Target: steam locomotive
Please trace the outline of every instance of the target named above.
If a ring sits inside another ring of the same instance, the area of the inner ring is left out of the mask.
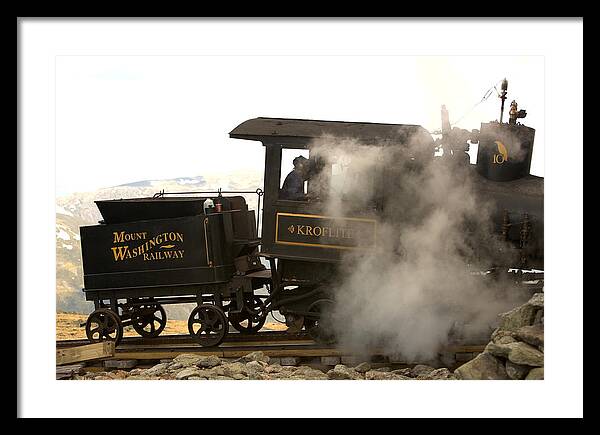
[[[288,149],[310,151],[315,141],[324,138],[349,138],[362,144],[403,150],[410,141],[413,161],[440,159],[463,170],[476,187],[479,196],[493,200],[493,235],[503,248],[500,262],[489,264],[488,273],[513,273],[516,280],[522,282],[543,276],[543,178],[529,175],[535,130],[516,121],[527,114],[512,101],[508,123],[502,122],[507,85],[506,79],[502,84],[500,120],[482,124],[479,130],[468,131],[450,127],[447,111],[442,107],[442,138],[435,139],[424,127],[414,125],[366,123],[274,118],[255,118],[243,122],[228,134],[232,138],[259,141],[265,146],[264,189],[248,192],[159,192],[152,197],[95,201],[103,218],[98,225],[80,227],[85,298],[96,306],[86,321],[86,335],[90,341],[121,340],[124,326],[131,325],[142,337],[156,337],[164,330],[167,320],[164,304],[195,303],[188,320],[189,333],[200,346],[218,346],[232,327],[244,334],[259,332],[269,313],[276,311],[284,315],[289,332],[307,330],[315,339],[327,340],[331,338],[320,321],[334,302],[327,285],[334,279],[344,255],[353,251],[377,248],[378,215],[385,212],[385,198],[395,194],[382,185],[378,187],[383,194],[369,210],[353,210],[351,215],[330,215],[323,199],[297,200],[284,199],[281,194],[282,152]],[[476,165],[469,162],[469,143],[478,145]],[[246,196],[256,194],[258,214],[248,208]],[[336,170],[330,162],[321,163],[320,171],[330,175]],[[374,183],[383,182],[385,177],[374,177]]]

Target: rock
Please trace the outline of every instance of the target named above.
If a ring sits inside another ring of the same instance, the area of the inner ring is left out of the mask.
[[[544,293],[535,293],[531,298],[526,304],[527,305],[538,308],[543,308],[544,306]]]
[[[327,372],[327,378],[334,380],[354,380],[363,379],[361,375],[355,369],[349,368],[342,364],[338,364],[332,369]]]
[[[202,376],[215,378],[218,376],[224,376],[225,374],[225,366],[216,366],[210,369],[203,369],[201,373],[202,373]]]
[[[490,353],[485,352],[480,354],[472,360],[457,368],[454,373],[458,379],[473,380],[484,380],[509,379],[504,364]]]
[[[169,363],[162,363],[154,366],[149,369],[148,369],[143,372],[145,375],[154,376],[154,375],[159,376],[165,373],[166,372],[169,365]]]
[[[175,379],[179,380],[183,380],[188,378],[192,376],[202,376],[202,373],[198,368],[194,367],[187,367],[189,368],[185,368],[176,374]]]
[[[516,380],[520,380],[525,378],[525,377],[529,372],[531,368],[530,366],[526,366],[517,364],[515,364],[509,360],[505,365],[506,371],[510,379]]]
[[[538,368],[534,368],[530,370],[528,374],[525,378],[525,380],[543,380],[544,378],[544,369],[545,368],[542,367]]]
[[[261,361],[267,363],[269,363],[270,359],[269,356],[265,355],[262,351],[256,351],[243,356],[240,360],[240,361],[246,363],[252,361]]]
[[[218,356],[214,355],[211,355],[207,356],[201,356],[195,365],[198,367],[207,368],[211,368],[222,364],[221,360]]]
[[[207,378],[199,376],[191,376],[186,379],[188,380],[207,380]]]
[[[498,328],[497,328],[492,332],[491,337],[491,341],[495,343],[502,344],[506,344],[506,341],[504,341],[503,337],[509,337],[513,339],[513,341],[517,341],[514,338],[514,332]],[[509,341],[511,340],[506,339]]]
[[[127,378],[128,374],[126,371],[122,370],[115,370],[117,371],[110,372],[108,375],[111,379],[122,380]]]
[[[524,326],[528,326],[533,324],[538,308],[527,303],[499,315],[501,319],[500,325],[500,329],[515,331]]]
[[[234,374],[232,378],[235,380],[242,380],[249,379],[246,376],[240,373],[236,373],[238,374]]]
[[[112,380],[110,379],[112,378],[107,375],[98,375],[100,376],[96,376],[95,375],[94,380]]]
[[[513,343],[509,343],[510,351],[508,354],[508,359],[512,362],[516,364],[540,367],[544,365],[544,354],[532,346],[523,342],[517,342]]]
[[[227,377],[232,377],[236,374],[242,374],[247,375],[248,373],[247,368],[246,370],[246,365],[240,362],[235,362],[233,363],[227,364],[222,366],[223,368],[223,375]]]
[[[171,362],[170,368],[190,367],[197,364],[201,357],[193,354],[181,354],[174,358],[172,364]]]
[[[216,380],[234,380],[234,378],[233,377],[225,376],[217,376],[217,377],[213,379]]]
[[[371,364],[367,362],[362,362],[353,369],[359,373],[365,373],[371,370]]]
[[[281,365],[284,366],[296,366],[300,362],[300,358],[296,357],[282,357],[281,360]]]
[[[373,369],[374,371],[385,372],[390,372],[392,371],[390,367],[379,367],[381,368]]]
[[[296,379],[317,380],[325,380],[329,379],[328,375],[319,370],[306,366],[300,366],[297,370],[292,373],[291,379]]]
[[[405,376],[391,372],[384,372],[377,370],[371,370],[365,373],[365,379],[368,380],[409,380],[412,378]]]
[[[411,369],[410,374],[411,377],[418,377],[418,376],[431,373],[436,368],[427,365],[419,364],[418,364]]]
[[[278,364],[275,364],[267,366],[264,369],[266,373],[278,373],[282,371],[282,366]]]
[[[130,371],[129,372],[129,376],[134,376],[142,374],[145,370],[137,368]]]
[[[525,342],[533,346],[544,346],[544,328],[543,324],[539,323],[531,326],[526,326],[519,328],[516,332],[516,337]]]
[[[536,316],[534,320],[534,325],[537,324],[544,324],[544,310],[542,307],[536,314]]]
[[[246,364],[246,372],[249,373],[257,373],[264,372],[265,369],[263,365],[258,361],[251,361]]]
[[[127,380],[148,380],[153,379],[152,377],[141,375],[133,375],[135,376],[131,376],[127,377]]]
[[[432,371],[426,374],[419,375],[416,379],[423,380],[455,380],[456,376],[446,368],[440,368]]]
[[[484,350],[485,353],[489,353],[497,357],[507,358],[511,348],[509,345],[511,343],[505,344],[497,344],[493,342],[489,342]]]
[[[392,374],[394,374],[402,376],[410,377],[411,369],[409,368],[401,368],[403,369],[399,369],[391,371]]]

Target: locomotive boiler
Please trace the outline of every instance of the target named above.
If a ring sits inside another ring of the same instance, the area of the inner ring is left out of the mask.
[[[367,202],[351,199],[343,214],[332,208],[332,199],[321,193],[335,182],[336,163],[321,160],[314,144],[345,139],[380,150],[382,155],[396,156],[415,170],[431,161],[452,165],[467,176],[480,197],[492,201],[491,228],[501,250],[486,269],[492,275],[513,271],[515,282],[543,277],[543,178],[530,175],[530,168],[535,130],[517,122],[527,114],[512,101],[508,122],[502,122],[507,84],[502,85],[502,107],[499,120],[481,124],[480,130],[468,131],[450,127],[447,111],[443,107],[441,138],[434,139],[430,132],[418,125],[347,122],[275,118],[254,118],[241,123],[228,134],[232,138],[261,142],[265,149],[264,187],[251,192],[159,192],[154,197],[95,201],[104,219],[99,224],[80,228],[86,299],[94,302],[95,306],[86,323],[86,334],[91,341],[120,340],[124,326],[131,325],[143,337],[157,337],[166,325],[165,304],[196,303],[188,320],[189,333],[201,346],[215,346],[221,343],[231,326],[241,333],[259,332],[268,314],[277,311],[283,315],[290,332],[305,330],[316,339],[329,341],[333,339],[320,320],[336,301],[330,290],[345,254],[377,248],[381,218],[391,210],[385,206],[397,192],[386,187],[390,163],[375,167],[367,182],[373,194]],[[282,156],[288,151],[308,154],[312,172],[319,175],[306,181],[303,196],[294,200],[282,194]],[[258,195],[257,213],[249,209],[243,194]],[[467,153],[473,144],[478,144],[477,164],[471,164]]]

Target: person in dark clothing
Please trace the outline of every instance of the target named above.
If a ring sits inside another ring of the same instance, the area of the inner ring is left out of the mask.
[[[280,194],[280,199],[295,200],[302,200],[306,199],[304,192],[304,183],[308,178],[308,159],[302,156],[298,156],[293,160],[294,168],[285,178]]]

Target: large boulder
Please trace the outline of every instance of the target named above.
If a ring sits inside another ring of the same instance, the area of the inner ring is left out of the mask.
[[[539,347],[544,345],[544,327],[542,323],[538,323],[530,326],[525,326],[518,329],[515,334],[518,339],[527,343],[533,346]]]
[[[525,380],[543,380],[544,378],[544,369],[545,368],[541,367],[539,368],[535,368],[531,370],[525,378]]]
[[[507,374],[511,379],[516,380],[520,380],[525,378],[531,369],[531,367],[523,365],[515,364],[510,361],[507,361],[505,366]]]
[[[526,304],[527,305],[538,308],[543,308],[544,306],[544,293],[535,293],[531,298]]]
[[[515,331],[524,326],[528,326],[533,324],[535,320],[536,314],[539,308],[528,304],[524,304],[505,313],[500,314],[500,322],[499,329],[509,331]]]
[[[509,379],[507,372],[502,361],[495,357],[489,353],[485,352],[480,354],[472,360],[457,368],[454,373],[458,379],[473,380],[500,380]]]
[[[515,364],[526,365],[536,367],[540,367],[544,365],[544,354],[534,347],[524,342],[509,343],[510,351],[508,354],[508,359]]]

